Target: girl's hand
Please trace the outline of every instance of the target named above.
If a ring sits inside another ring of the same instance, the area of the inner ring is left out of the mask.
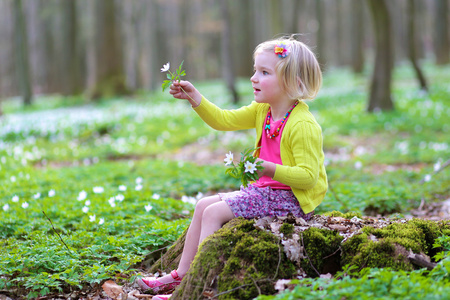
[[[189,101],[193,107],[197,107],[200,103],[202,98],[201,94],[198,91],[189,81],[174,81],[172,85],[170,86],[170,90],[169,92],[174,98],[179,99],[185,99]]]
[[[261,165],[264,169],[256,171],[260,179],[263,176],[267,176],[271,178],[273,178],[274,174],[275,174],[276,164],[271,162],[265,161],[259,158],[257,158],[255,162],[257,162],[262,161],[263,163]]]

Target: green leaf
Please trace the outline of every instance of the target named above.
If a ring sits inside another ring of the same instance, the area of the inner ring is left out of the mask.
[[[163,81],[162,87],[162,91],[166,91],[164,90],[169,87],[172,83],[172,81],[168,80],[164,80],[166,81]]]

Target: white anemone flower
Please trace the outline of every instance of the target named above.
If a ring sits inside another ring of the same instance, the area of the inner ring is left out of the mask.
[[[87,195],[87,191],[86,193],[84,190],[80,192],[77,198],[78,201],[82,201],[82,200],[86,199]]]
[[[149,204],[145,206],[146,213],[147,212],[148,212],[152,210],[153,209],[152,205]]]
[[[119,194],[115,196],[115,200],[117,200],[121,202],[125,199],[124,195],[120,194]]]
[[[113,197],[111,197],[108,201],[111,206],[111,207],[115,207],[116,206],[115,202],[115,198]]]
[[[35,200],[36,199],[39,199],[41,195],[39,192],[37,193],[33,196]]]
[[[143,186],[139,184],[140,185],[136,185],[135,190],[138,191],[142,190]]]
[[[141,177],[137,177],[135,181],[137,185],[139,185],[143,182],[143,178]]]
[[[226,166],[229,165],[231,165],[233,163],[234,155],[230,150],[228,154],[226,154],[226,158],[224,160]]]
[[[88,200],[86,201],[85,202],[85,206],[88,206],[92,203],[90,202],[92,201]]]
[[[6,211],[10,209],[8,208],[10,208],[8,204],[6,204],[3,206],[3,210]]]
[[[256,165],[256,163],[253,163],[249,161],[246,161],[244,165],[245,167],[244,173],[245,172],[250,172],[252,174],[257,170]]]
[[[120,185],[118,189],[120,189],[118,190],[123,192],[127,190],[127,187],[124,185]]]
[[[89,220],[90,222],[94,222],[96,218],[96,217],[95,213],[94,215],[89,216]]]
[[[13,203],[14,202],[18,202],[19,201],[19,197],[16,195],[15,194],[12,198]]]
[[[22,208],[24,208],[25,209],[29,207],[29,204],[27,202],[23,202],[25,203],[22,203]]]
[[[99,194],[104,192],[104,188],[99,186],[98,187],[94,187],[93,190],[94,193]]]
[[[430,181],[432,176],[429,174],[425,175],[425,176],[423,180],[425,182],[429,182]]]
[[[99,223],[99,225],[103,225],[105,221],[104,218],[100,218],[98,225]]]
[[[54,189],[53,189],[49,191],[48,194],[49,197],[54,197],[56,193]]]
[[[85,214],[86,213],[89,211],[89,207],[85,206],[82,208],[82,210]]]
[[[155,192],[152,196],[153,199],[158,200],[160,199],[160,195],[156,193]]]
[[[164,64],[162,69],[161,67],[161,72],[167,72],[170,68],[170,62],[169,62],[165,64]]]

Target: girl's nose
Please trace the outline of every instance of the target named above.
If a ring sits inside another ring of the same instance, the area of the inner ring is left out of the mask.
[[[253,75],[250,79],[251,82],[256,82],[257,80],[256,73],[254,74]]]

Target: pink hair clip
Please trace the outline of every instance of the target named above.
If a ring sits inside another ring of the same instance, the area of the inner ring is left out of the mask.
[[[283,43],[280,44],[276,45],[275,46],[274,51],[276,55],[281,58],[285,58],[288,54],[289,56],[289,50],[287,45]]]

